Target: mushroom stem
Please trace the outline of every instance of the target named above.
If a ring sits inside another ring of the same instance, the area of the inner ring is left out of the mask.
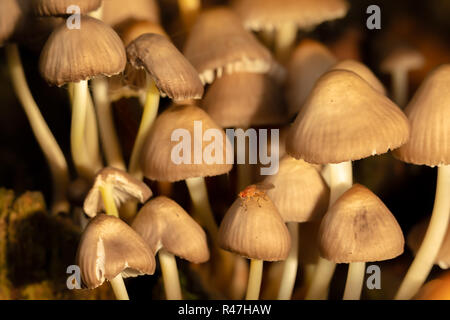
[[[328,164],[329,168],[328,170],[330,191],[330,196],[329,207],[331,207],[338,198],[349,189],[350,189],[353,183],[352,169],[352,165],[351,161],[334,164]],[[319,257],[317,267],[306,295],[306,300],[317,299],[326,299],[328,292],[329,282],[330,284],[335,268],[336,264],[321,257]]]
[[[195,22],[200,11],[201,7],[201,0],[178,0],[178,4],[180,12],[185,28],[189,31]]]
[[[167,300],[181,300],[182,298],[181,290],[176,260],[173,254],[170,253],[163,249],[158,251],[159,260],[163,277],[165,292]]]
[[[425,281],[435,261],[446,233],[450,217],[450,165],[446,165],[438,168],[437,182],[434,206],[430,222],[427,231],[420,247],[395,297],[396,300],[402,300],[411,299],[418,291]]]
[[[257,300],[259,299],[261,283],[262,279],[263,267],[263,260],[253,259],[251,259],[249,275],[247,290],[246,296],[246,300]]]
[[[394,101],[401,107],[403,107],[406,105],[408,97],[408,85],[409,87],[408,78],[408,73],[403,70],[397,70],[392,73],[391,86],[392,93]]]
[[[343,300],[359,300],[361,295],[365,273],[365,262],[355,262],[349,264],[347,277],[346,284],[344,292]]]
[[[285,62],[289,57],[292,50],[293,45],[295,42],[297,34],[297,28],[295,24],[291,23],[285,23],[276,31],[275,46],[275,52],[276,56],[280,62]]]
[[[87,153],[91,160],[92,165],[95,173],[99,171],[103,167],[103,163],[102,158],[100,153],[99,142],[98,129],[97,120],[93,100],[88,89],[87,96],[87,100],[86,123],[85,142],[87,149]]]
[[[114,167],[121,170],[126,170],[125,164],[115,128],[114,123],[111,105],[108,96],[108,83],[106,78],[102,77],[92,80],[92,86],[95,104],[97,110],[97,114],[99,122],[100,135],[104,152],[108,166]]]
[[[139,164],[140,160],[141,153],[146,139],[156,117],[158,112],[160,98],[160,94],[158,89],[154,81],[147,74],[147,80],[148,84],[146,101],[144,107],[143,113],[139,128],[135,142],[132,152],[129,165],[129,173],[138,179],[142,179],[143,175],[142,170]]]
[[[109,281],[113,290],[117,300],[129,300],[129,297],[122,277],[119,273],[116,277]]]
[[[113,188],[111,184],[106,184],[99,187],[103,202],[106,213],[106,214],[111,215],[117,217],[119,217],[118,210],[115,204],[114,198],[113,195]]]
[[[299,231],[298,229],[299,227],[297,223],[292,222],[287,224],[291,237],[291,247],[288,258],[283,262],[284,266],[278,294],[278,300],[290,300],[292,295],[296,279],[298,266],[298,251]]]
[[[28,118],[30,125],[50,168],[52,179],[53,196],[51,210],[54,215],[60,212],[69,212],[69,203],[66,196],[69,180],[69,176],[67,163],[63,153],[60,148],[55,138],[48,127],[31,93],[27,83],[18,48],[16,44],[11,44],[6,47],[6,52],[10,74],[14,90]]]

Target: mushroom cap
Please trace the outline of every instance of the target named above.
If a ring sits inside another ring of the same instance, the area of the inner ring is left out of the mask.
[[[337,19],[345,16],[349,8],[349,4],[344,0],[235,0],[233,3],[233,8],[241,18],[244,24],[245,28],[255,31],[277,29],[286,24],[293,24],[299,29],[303,29],[310,30],[323,22]]]
[[[412,70],[421,68],[425,62],[424,58],[422,54],[416,50],[409,48],[402,47],[398,47],[391,52],[382,62],[380,66],[380,70],[386,73],[390,73],[396,70]]]
[[[285,156],[280,162],[278,173],[267,177],[264,182],[269,184],[273,184],[275,188],[268,190],[267,194],[274,203],[285,222],[304,222],[316,220],[320,220],[328,208],[329,196],[329,189],[316,167],[302,160],[297,160],[289,156]]]
[[[244,29],[238,17],[234,12],[226,8],[215,8],[203,11],[197,19],[189,34],[183,51],[186,57],[197,70],[203,83],[212,83],[216,78],[220,78],[224,74],[229,74],[235,72],[269,73],[273,67],[275,70],[274,61],[269,50],[259,43],[255,36]]]
[[[210,256],[205,233],[199,224],[180,206],[175,201],[163,196],[159,196],[146,203],[141,209],[133,222],[132,227],[146,242],[155,253],[163,249],[179,257],[194,263],[202,263],[208,261]]]
[[[101,75],[110,76],[120,73],[124,70],[126,62],[126,55],[124,47],[121,40],[114,30],[109,27],[101,21],[87,16],[81,16],[81,29],[69,29],[64,22],[53,32],[44,47],[41,54],[39,65],[41,74],[49,84],[60,86],[69,82],[78,82],[82,80],[87,80]]]
[[[151,76],[159,90],[170,98],[176,101],[181,101],[191,99],[201,99],[204,91],[203,85],[196,70],[194,68],[178,50],[167,37],[157,34],[143,34],[131,42],[127,47],[127,53],[129,62],[134,68],[139,69],[144,68]]]
[[[381,82],[369,68],[362,63],[355,60],[347,59],[348,60],[343,60],[334,65],[330,70],[345,70],[354,72],[367,82],[377,91],[381,94],[386,95],[386,90]]]
[[[232,164],[226,164],[226,150],[232,150],[231,144],[222,128],[215,123],[202,109],[192,105],[174,105],[159,115],[154,123],[143,150],[141,159],[144,175],[149,179],[153,180],[173,182],[195,177],[203,177],[219,175],[229,172],[232,168]],[[202,155],[209,153],[209,146],[214,143],[217,144],[218,149],[215,151],[223,155],[221,163],[216,163],[210,159],[200,159],[199,163],[195,163],[195,158],[194,142],[199,142],[196,134],[194,130],[196,124],[200,124],[202,129],[200,138],[211,128],[209,132],[220,133],[220,136],[212,142],[203,142],[202,147]],[[183,143],[184,138],[172,141],[171,136],[176,133],[189,135],[190,141],[186,141],[188,147],[191,151],[191,161],[187,163],[175,163],[172,158],[172,152],[179,156],[180,152],[176,152],[176,147]]]
[[[102,0],[31,0],[34,12],[38,16],[59,16],[68,15],[67,10],[68,7],[74,5],[80,7],[80,14],[85,14],[91,11],[98,9],[102,4]]]
[[[320,164],[337,163],[364,158],[373,155],[386,153],[390,149],[395,149],[407,142],[410,132],[408,120],[401,110],[389,99],[375,90],[365,81],[361,77],[350,71],[340,70],[332,70],[323,75],[318,81],[290,130],[286,148],[288,154],[296,158],[301,158],[308,162]]]
[[[145,242],[140,235],[124,222],[118,218],[101,214],[90,220],[82,235],[79,245],[77,255],[77,263],[81,270],[82,281],[89,289],[93,289],[103,284],[105,279],[110,281],[120,274],[124,277],[132,277],[145,274],[152,275],[155,270],[155,263],[154,254],[150,248]]]
[[[288,63],[287,70],[286,91],[286,95],[288,106],[289,115],[292,116],[296,114],[301,108],[307,99],[317,80],[337,62],[336,57],[324,45],[317,41],[310,39],[303,39],[300,43],[294,50]]]
[[[256,190],[257,186],[253,185],[248,187],[244,190],[228,210],[222,221],[219,230],[219,246],[224,249],[248,258],[269,261],[276,261],[285,260],[288,256],[291,245],[291,240],[289,232],[280,214],[274,204],[264,191],[259,190],[254,194],[245,197],[241,195],[249,190]]]
[[[441,66],[432,72],[423,82],[404,111],[408,117],[411,124],[411,137],[407,144],[394,152],[395,157],[405,162],[421,165],[433,166],[450,165],[450,116],[450,64],[446,64]]]
[[[392,259],[403,253],[404,247],[404,239],[402,231],[395,218],[389,210],[379,198],[368,189],[361,185],[355,184],[338,199],[325,215],[322,221],[319,233],[319,242],[320,252],[323,257],[336,263],[369,262],[380,261]]]
[[[282,102],[282,98],[279,86],[272,78],[265,74],[249,73],[234,73],[229,75],[225,75],[215,81],[209,88],[202,102],[202,107],[211,117],[217,123],[225,128],[233,127],[244,128],[248,128],[252,126],[275,125],[286,123],[287,121]]]
[[[152,192],[148,186],[143,182],[135,178],[124,171],[110,167],[108,167],[101,170],[97,175],[93,185],[85,199],[83,207],[86,214],[91,217],[94,217],[97,213],[104,212],[104,206],[101,194],[100,187],[110,185],[113,187],[113,195],[116,206],[118,207],[123,203],[131,199],[137,200],[142,204],[152,196]]]
[[[156,0],[135,0],[127,1],[125,5],[124,0],[103,0],[103,15],[102,20],[107,24],[114,27],[125,22],[125,21],[133,19],[138,20],[143,20],[150,21],[156,23],[160,23],[160,18],[159,16],[160,12],[159,7]]]
[[[136,39],[140,36],[148,33],[157,34],[168,37],[165,31],[161,25],[157,23],[145,20],[136,20],[132,19],[125,22],[116,27],[115,29],[121,38],[126,48],[132,41]]]
[[[0,3],[0,46],[1,46],[12,37],[15,32],[20,26],[25,16],[28,6],[24,4],[28,1],[24,0],[2,0]]]

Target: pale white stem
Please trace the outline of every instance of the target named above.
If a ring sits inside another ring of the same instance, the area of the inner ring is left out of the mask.
[[[99,142],[98,130],[97,119],[93,101],[88,88],[87,90],[87,102],[86,119],[85,142],[87,150],[87,154],[90,159],[91,164],[93,169],[96,173],[103,167],[103,163],[102,158],[100,153]]]
[[[277,299],[280,300],[290,300],[292,295],[295,284],[297,274],[298,264],[298,246],[299,238],[298,223],[291,222],[287,224],[291,237],[291,247],[289,255],[285,261],[283,261],[284,267]]]
[[[407,70],[395,70],[392,74],[392,91],[393,99],[396,104],[401,107],[405,107],[407,103],[409,91],[408,90],[409,85],[408,74]]]
[[[365,262],[355,262],[349,264],[347,277],[346,284],[344,292],[343,300],[359,300],[361,295],[363,284],[365,273]]]
[[[165,292],[167,300],[181,300],[182,296],[176,260],[173,254],[170,253],[163,249],[161,249],[158,253],[164,284]]]
[[[259,298],[262,279],[263,269],[263,260],[252,259],[250,265],[249,277],[246,296],[246,300],[258,300]]]
[[[119,273],[115,278],[110,281],[111,286],[113,290],[117,300],[129,300],[129,296],[128,295],[127,290],[122,277]]]
[[[275,54],[279,61],[282,62],[286,62],[290,55],[297,36],[297,28],[295,24],[291,23],[285,23],[276,30],[275,47]]]
[[[448,228],[450,213],[450,165],[446,165],[438,168],[437,184],[433,211],[429,225],[421,245],[395,297],[396,300],[404,300],[411,299],[418,291],[425,281],[433,266]]]

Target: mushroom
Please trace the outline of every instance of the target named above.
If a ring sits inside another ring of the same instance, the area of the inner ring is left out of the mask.
[[[323,218],[319,233],[319,244],[321,256],[336,263],[349,263],[348,273],[343,300],[359,300],[362,290],[365,273],[365,263],[392,259],[402,254],[404,249],[404,239],[402,231],[395,218],[389,210],[377,196],[364,186],[355,184],[340,197],[330,208]]]
[[[450,300],[450,273],[448,272],[441,276],[425,284],[414,298],[416,300]]]
[[[102,20],[107,24],[115,28],[129,20],[143,20],[158,23],[160,22],[160,12],[157,1],[153,0],[136,0],[128,1],[125,5],[123,0],[105,0],[103,3],[103,9]]]
[[[34,0],[31,1],[34,12],[37,16],[64,16],[68,15],[67,9],[71,6],[77,6],[80,10],[80,14],[85,14],[95,10],[99,8],[102,4],[102,0]]]
[[[358,75],[351,71],[339,70],[332,70],[323,75],[317,82],[308,99],[301,110],[289,132],[286,148],[287,153],[297,159],[302,159],[308,162],[318,164],[328,164],[330,176],[330,205],[353,184],[351,161],[357,160],[371,156],[385,153],[402,145],[408,141],[410,132],[408,119],[396,105],[386,97],[378,92]],[[316,273],[307,294],[307,298],[323,298],[334,270],[335,264],[324,259],[319,259]]]
[[[129,200],[136,200],[143,204],[146,201],[152,196],[152,192],[145,183],[137,179],[122,170],[108,167],[101,170],[97,175],[93,185],[85,199],[83,207],[85,212],[88,216],[93,217],[99,213],[104,211],[108,214],[118,217],[118,208],[122,204]]]
[[[91,179],[103,164],[91,161],[93,157],[86,152],[85,122],[87,110],[88,93],[87,80],[100,75],[109,76],[122,72],[125,66],[126,60],[125,50],[119,37],[114,31],[102,22],[93,18],[82,16],[81,21],[82,29],[68,29],[64,23],[54,30],[42,51],[40,59],[40,72],[49,84],[60,86],[66,83],[73,83],[73,100],[71,134],[71,144],[72,154],[78,173],[87,179]]]
[[[133,277],[146,274],[150,275],[154,274],[155,268],[155,262],[154,255],[152,251],[141,237],[135,231],[119,218],[103,214],[99,214],[92,219],[88,224],[82,235],[79,245],[77,255],[77,263],[81,271],[81,277],[84,284],[90,289],[96,288],[103,284],[105,280],[109,281],[118,300],[129,300],[128,294],[125,285],[123,281],[123,277]]]
[[[299,227],[300,223],[320,220],[322,216],[327,210],[329,198],[329,190],[319,171],[312,165],[302,160],[297,160],[289,156],[285,156],[280,163],[279,171],[275,175],[269,176],[264,180],[264,184],[271,184],[275,187],[266,192],[267,196],[272,200],[283,219],[287,224],[292,240],[292,246],[288,258],[283,262],[284,266],[278,294],[278,299],[283,300],[288,300],[291,298],[296,279],[298,263]]]
[[[408,72],[416,69],[420,69],[424,64],[424,58],[420,52],[412,49],[402,47],[398,47],[391,52],[382,62],[380,68],[385,73],[389,73],[391,76],[391,88],[393,99],[400,107],[404,107],[407,103],[409,94],[408,90],[409,83],[408,76]]]
[[[129,172],[137,178],[142,178],[142,170],[139,166],[139,161],[145,140],[157,114],[160,94],[166,95],[171,99],[175,101],[182,101],[192,99],[201,99],[204,91],[203,85],[196,71],[193,67],[176,48],[167,37],[156,34],[144,34],[131,42],[127,47],[127,53],[131,66],[137,69],[145,68],[147,72],[147,78],[148,88],[146,101],[141,122],[130,159]]]
[[[278,261],[286,259],[288,257],[291,245],[291,239],[287,228],[280,214],[275,206],[265,192],[265,188],[261,185],[251,185],[239,193],[239,196],[228,210],[223,219],[219,229],[219,245],[224,249],[248,258],[251,260],[246,299],[249,300],[258,300],[260,291],[263,267],[263,261]]]
[[[448,120],[450,115],[450,94],[448,86],[450,79],[450,64],[441,66],[431,73],[424,81],[405,110],[411,124],[411,137],[408,143],[394,153],[396,157],[405,162],[418,165],[437,166],[438,168],[435,200],[430,222],[427,232],[418,252],[403,281],[395,299],[409,299],[415,295],[426,279],[433,265],[445,236],[450,215],[450,145],[449,141],[450,131],[450,124]]]
[[[185,210],[174,201],[164,196],[160,196],[153,199],[146,203],[140,211],[133,222],[132,227],[145,241],[155,254],[158,253],[162,273],[167,300],[178,300],[182,299],[181,290],[175,256],[179,257],[193,263],[203,263],[209,260],[209,250],[205,233],[201,227],[189,216]]]

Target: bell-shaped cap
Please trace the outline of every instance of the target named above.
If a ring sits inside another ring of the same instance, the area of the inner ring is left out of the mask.
[[[450,64],[446,64],[441,66],[431,73],[424,81],[405,110],[411,124],[411,137],[409,142],[395,152],[394,155],[403,161],[419,165],[435,166],[450,165],[450,75]]]
[[[110,167],[108,167],[101,170],[97,175],[93,185],[85,199],[83,207],[86,214],[91,217],[94,217],[97,213],[104,212],[104,207],[103,200],[101,196],[101,188],[107,185],[112,186],[114,201],[118,208],[121,204],[129,200],[136,200],[143,204],[146,201],[152,196],[152,192],[148,186],[143,182],[135,178],[124,171]]]
[[[196,70],[171,42],[167,37],[157,34],[143,34],[133,41],[127,47],[127,51],[128,59],[133,67],[137,69],[145,68],[154,81],[161,93],[176,101],[180,101],[192,99],[201,99],[204,91],[203,85]]]
[[[155,269],[155,263],[154,254],[150,248],[141,237],[129,226],[124,222],[118,218],[111,216],[100,214],[91,220],[88,224],[82,235],[79,245],[77,255],[77,263],[80,268],[81,272],[82,281],[89,289],[93,289],[103,284],[105,280],[111,280],[120,274],[124,277],[132,277],[145,274],[150,275],[154,273]]]
[[[203,83],[212,83],[216,78],[220,78],[224,74],[230,74],[236,72],[268,73],[272,69],[276,69],[270,52],[250,33],[243,28],[241,22],[234,12],[226,8],[216,8],[205,10],[200,14],[190,32],[183,51],[186,57],[197,70]]]
[[[5,42],[9,40],[20,27],[28,10],[27,0],[2,0],[0,3],[0,46],[2,46]]]
[[[67,11],[70,6],[77,6],[80,10],[80,14],[85,14],[95,10],[99,8],[102,4],[102,0],[31,0],[34,12],[38,16],[61,16],[73,14],[73,11],[67,12]]]
[[[39,65],[41,74],[49,84],[60,86],[69,82],[78,82],[82,80],[87,80],[99,76],[111,76],[119,73],[124,70],[126,62],[126,54],[122,41],[115,31],[99,20],[86,16],[81,16],[81,29],[69,29],[64,22],[57,28],[53,32],[44,47],[41,54]]]
[[[322,221],[319,233],[319,240],[320,252],[323,257],[336,263],[369,262],[380,261],[392,259],[403,253],[404,247],[404,238],[400,227],[395,218],[389,210],[379,198],[369,190],[363,186],[356,184],[341,196],[329,210],[324,217]]]
[[[234,73],[229,75],[225,75],[218,79],[210,86],[202,102],[202,107],[211,117],[217,123],[225,128],[233,127],[244,128],[248,128],[252,126],[277,125],[282,124],[287,122],[279,85],[276,81],[266,74],[248,73]]]
[[[242,191],[237,199],[228,210],[219,228],[219,244],[221,248],[238,254],[247,258],[256,259],[267,261],[276,261],[285,260],[288,256],[291,245],[291,241],[289,232],[280,214],[275,206],[265,192],[258,185],[251,185]]]
[[[320,164],[333,163],[339,163],[351,160],[357,160],[374,155],[385,153],[402,145],[408,141],[410,133],[410,129],[408,120],[401,110],[389,99],[375,90],[370,85],[354,72],[342,70],[332,70],[323,75],[317,82],[308,99],[296,119],[289,133],[286,149],[288,154],[298,159],[301,158],[308,162]]]
[[[305,222],[309,221],[320,220],[328,208],[329,194],[329,189],[316,167],[302,160],[297,160],[289,156],[285,156],[280,162],[278,171],[275,175],[267,176],[264,182],[268,184],[273,184],[275,187],[267,191],[267,194],[274,203],[285,222]]]
[[[142,153],[142,166],[145,176],[152,180],[173,182],[195,177],[203,177],[220,175],[229,172],[232,168],[231,161],[227,161],[227,150],[232,153],[231,144],[223,130],[201,108],[191,105],[174,105],[158,116],[154,123]]]
[[[336,57],[324,45],[317,41],[310,39],[303,39],[300,43],[294,50],[289,60],[287,67],[286,96],[289,112],[289,116],[293,116],[300,110],[314,86],[317,80],[337,62]]]
[[[180,206],[175,201],[163,196],[159,196],[146,203],[141,209],[133,222],[132,227],[146,242],[155,253],[162,249],[188,261],[195,263],[202,263],[208,261],[210,256],[205,233],[199,224]]]
[[[115,27],[131,19],[138,20],[144,20],[156,23],[160,23],[160,18],[159,16],[160,12],[158,4],[156,0],[132,0],[125,3],[124,0],[103,0],[103,13],[102,20],[109,25]]]

